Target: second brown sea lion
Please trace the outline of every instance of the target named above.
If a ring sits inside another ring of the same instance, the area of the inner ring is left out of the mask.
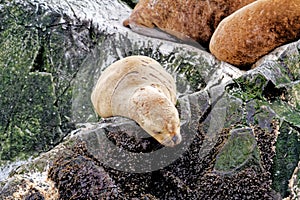
[[[238,10],[223,20],[219,25],[212,37],[210,44],[210,51],[219,59],[239,67],[249,67],[257,61],[261,57],[267,54],[275,48],[284,44],[300,38],[300,0],[258,0]]]
[[[137,26],[142,26],[150,28],[154,28],[156,27],[164,31],[181,39],[185,40],[188,38],[192,39],[198,42],[203,46],[207,46],[214,31],[221,20],[240,8],[256,0],[208,0],[204,1],[196,0],[141,0],[138,2],[129,18],[124,21],[123,25],[132,27],[133,29]]]

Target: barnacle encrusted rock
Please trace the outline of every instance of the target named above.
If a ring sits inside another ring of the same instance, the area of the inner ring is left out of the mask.
[[[215,29],[221,20],[238,9],[256,0],[230,0],[226,1],[222,0],[210,1],[205,1],[191,0],[187,1],[175,0],[143,0],[138,3],[134,9],[129,19],[124,21],[124,25],[129,26],[134,28],[135,25],[139,25],[151,28],[158,27],[158,28],[178,37],[182,39],[190,38],[205,46],[207,45]]]
[[[209,47],[211,52],[220,60],[227,62],[236,66],[248,66],[256,62],[259,58],[273,50],[275,48],[288,42],[293,41],[300,37],[300,1],[298,0],[285,1],[279,0],[259,0],[248,5],[240,9],[220,22],[211,39]]]
[[[56,160],[55,161],[50,169],[48,174],[49,178],[55,182],[59,195],[60,199],[118,199],[119,193],[120,192],[114,182],[105,171],[102,166],[97,166],[93,161],[93,160],[83,155],[84,145],[79,143],[76,147],[70,151],[68,151],[68,155],[63,155]]]

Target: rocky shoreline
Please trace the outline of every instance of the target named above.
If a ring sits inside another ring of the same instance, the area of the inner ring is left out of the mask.
[[[299,97],[300,85],[299,65],[300,61],[300,42],[298,41],[279,47],[258,61],[254,70],[243,71],[227,63],[219,61],[207,51],[185,44],[140,35],[123,26],[122,22],[130,15],[132,8],[122,2],[116,0],[100,1],[93,0],[73,1],[45,0],[31,1],[5,1],[0,4],[1,27],[0,32],[0,75],[3,80],[0,84],[0,102],[1,110],[0,133],[0,199],[182,199],[297,199],[299,195],[300,115]],[[178,100],[176,106],[179,112],[183,139],[181,144],[173,148],[166,148],[147,135],[134,121],[119,117],[99,120],[90,103],[90,94],[102,70],[115,61],[131,55],[146,55],[158,61],[176,80]],[[19,160],[26,162],[4,174],[4,170],[10,163]]]

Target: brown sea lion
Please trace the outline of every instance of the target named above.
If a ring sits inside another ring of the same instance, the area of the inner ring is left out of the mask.
[[[284,44],[300,38],[300,0],[259,0],[242,8],[226,18],[220,23],[212,37],[210,44],[210,51],[219,59],[240,67],[250,66],[254,63],[261,57],[267,54],[275,48]]]
[[[207,46],[214,31],[221,20],[240,8],[256,0],[182,0],[141,0],[138,2],[129,18],[125,20],[123,24],[131,27],[134,31],[138,27],[142,26],[150,28],[154,28],[156,27],[164,31],[181,39],[185,40],[188,38],[192,39],[198,42],[203,46]],[[145,30],[144,34],[150,35]],[[144,31],[136,31],[143,34]]]

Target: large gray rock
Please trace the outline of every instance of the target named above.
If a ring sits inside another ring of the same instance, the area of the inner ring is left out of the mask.
[[[20,82],[27,80],[26,98],[14,98],[20,94],[19,84],[13,87],[7,82],[0,82],[1,91],[11,95],[0,99],[4,114],[14,105],[21,105],[20,115],[28,117],[32,111],[37,120],[12,120],[14,115],[6,115],[6,121],[2,120],[0,126],[17,127],[19,132],[0,133],[2,141],[0,151],[5,156],[4,150],[13,153],[13,145],[18,146],[19,153],[7,158],[14,159],[31,156],[35,152],[47,151],[25,163],[13,163],[9,165],[1,156],[2,167],[0,173],[0,198],[30,198],[69,199],[73,195],[78,198],[145,199],[218,199],[222,198],[235,199],[271,199],[289,196],[289,179],[296,176],[299,159],[299,129],[300,123],[299,108],[299,42],[292,43],[276,50],[258,62],[254,70],[244,72],[226,63],[218,61],[206,51],[189,45],[139,35],[122,26],[122,21],[129,16],[131,10],[127,5],[116,0],[103,1],[89,0],[78,1],[42,0],[34,2],[24,1],[1,3],[1,18],[5,19],[0,26],[11,28],[0,29],[0,42],[12,46],[11,51],[0,51],[6,53],[1,62],[1,74]],[[98,120],[90,101],[90,93],[102,71],[113,62],[129,55],[145,55],[156,59],[175,78],[178,90],[178,100],[177,107],[180,114],[183,142],[174,148],[164,148],[150,137],[132,120],[119,117]],[[29,139],[20,144],[10,140],[11,136]],[[42,131],[41,135],[26,131],[29,126]],[[296,195],[295,184],[290,184],[291,197]],[[53,113],[53,109],[56,114],[49,120],[43,113]],[[45,148],[33,148],[32,141],[40,145]],[[40,141],[44,136],[49,134],[52,138]],[[23,46],[20,38],[28,38]],[[14,170],[8,166],[22,165]],[[49,99],[42,105],[40,99]],[[46,93],[41,92],[42,87],[46,89]],[[236,141],[247,145],[237,145]],[[27,103],[31,97],[33,103]],[[53,122],[52,129],[47,128]]]

